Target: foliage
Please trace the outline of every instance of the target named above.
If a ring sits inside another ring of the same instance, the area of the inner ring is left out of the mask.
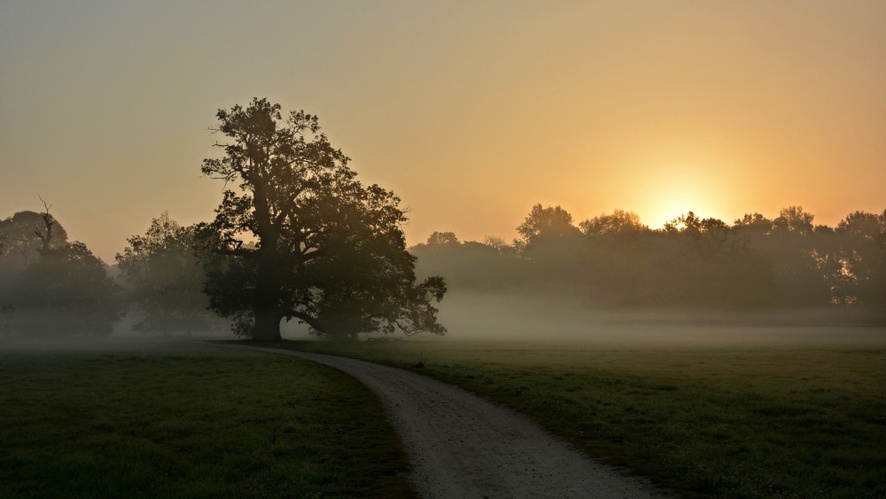
[[[68,243],[67,233],[63,226],[49,213],[38,213],[31,211],[21,211],[4,220],[0,220],[0,273],[6,272],[11,273],[22,271],[29,265],[37,261],[45,243],[50,248],[60,248]],[[52,233],[47,235],[47,227],[51,227]]]
[[[434,231],[429,237],[427,241],[428,245],[458,244],[460,243],[457,237],[454,232],[449,231],[445,232],[440,232]]]
[[[376,185],[364,186],[348,166],[348,158],[322,135],[317,117],[298,110],[283,118],[280,105],[256,98],[247,106],[218,111],[219,129],[231,142],[217,145],[224,150],[224,158],[203,160],[202,173],[235,184],[238,190],[227,189],[214,221],[200,228],[201,240],[219,256],[207,262],[207,290],[212,308],[236,320],[239,333],[259,339],[280,339],[279,326],[281,319],[294,319],[308,324],[316,334],[350,339],[361,333],[402,331],[408,335],[424,330],[440,335],[446,330],[438,323],[432,302],[441,300],[446,288],[442,279],[433,277],[417,284],[414,272],[414,257],[407,252],[401,226],[406,220],[396,195]]]
[[[611,215],[603,214],[592,219],[581,222],[579,225],[581,232],[587,236],[600,236],[619,237],[631,235],[641,234],[649,232],[649,228],[641,223],[639,216],[635,213],[622,210],[615,210]]]
[[[832,275],[838,277],[832,288],[832,300],[849,304],[880,304],[886,310],[886,209],[879,215],[857,211],[852,213],[840,222],[836,230],[836,238],[840,244],[830,250],[835,254],[839,266]]]
[[[814,216],[798,205],[783,209],[775,220],[758,213],[746,214],[731,225],[719,219],[701,217],[690,211],[655,231],[642,224],[636,214],[618,210],[573,225],[571,215],[561,208],[536,205],[517,229],[520,236],[513,247],[469,241],[460,243],[454,233],[437,233],[426,243],[410,248],[418,257],[421,274],[439,273],[457,288],[484,290],[494,289],[583,299],[590,307],[671,308],[688,311],[705,310],[752,310],[764,312],[801,309],[826,309],[875,322],[886,320],[886,214],[856,212],[849,215],[835,229],[813,224]]]
[[[138,306],[142,313],[141,320],[134,325],[134,330],[142,332],[162,332],[165,336],[174,331],[183,331],[189,334],[194,331],[202,331],[210,328],[213,314],[208,311],[209,301],[203,289],[206,278],[201,261],[196,252],[195,229],[191,227],[182,227],[165,213],[154,219],[144,235],[135,235],[127,239],[128,244],[123,253],[116,256],[122,282],[126,285],[129,300]]]
[[[559,206],[553,207],[544,207],[539,203],[531,209],[524,222],[516,228],[521,237],[515,241],[515,246],[530,252],[535,248],[561,243],[579,235],[579,230],[573,224],[572,216]]]
[[[509,246],[500,240],[493,240],[483,243],[471,241],[459,242],[450,238],[444,239],[431,236],[427,242],[413,246],[410,250],[417,258],[417,266],[423,275],[444,275],[448,286],[462,288],[471,288],[500,291],[513,288],[520,282],[519,277],[515,272],[517,254],[513,246]]]
[[[813,229],[813,225],[814,215],[804,211],[801,206],[791,206],[781,210],[778,218],[773,221],[773,230],[780,231],[794,232],[803,235],[809,234]]]
[[[0,240],[3,244],[0,253],[0,303],[3,307],[4,336],[14,331],[29,337],[57,335],[108,335],[111,331],[112,325],[123,313],[117,285],[108,277],[104,263],[81,242],[68,243],[66,231],[47,210],[41,213],[27,211],[19,212],[0,222]]]
[[[83,243],[73,242],[64,246],[42,251],[39,260],[16,275],[6,301],[15,307],[13,328],[27,336],[68,335],[110,335],[113,323],[123,315],[123,309],[118,287],[108,276],[103,262],[92,254]]]

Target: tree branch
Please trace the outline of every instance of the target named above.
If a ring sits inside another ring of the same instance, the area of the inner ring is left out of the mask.
[[[320,321],[314,317],[302,312],[292,309],[285,311],[286,318],[296,318],[306,323],[315,330],[321,333],[325,332],[326,328],[324,324]]]

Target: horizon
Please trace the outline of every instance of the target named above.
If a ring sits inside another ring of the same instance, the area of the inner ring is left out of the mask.
[[[487,232],[475,237],[466,236],[454,230],[448,230],[444,227],[430,232],[418,239],[410,238],[408,229],[403,231],[406,235],[407,249],[426,242],[433,233],[452,232],[457,236],[459,242],[474,242],[485,243],[486,238],[502,238],[507,245],[513,244],[515,239],[519,238],[515,227],[509,231],[508,237],[501,236],[500,233],[493,233]],[[82,241],[76,237],[76,230],[72,231],[68,225],[56,215],[50,204],[50,213],[55,221],[61,225],[65,230],[68,242],[80,241],[86,244],[88,248],[106,264],[110,266],[116,266],[115,255],[123,253],[124,248],[128,246],[125,239],[118,250],[108,256],[95,251],[87,241]],[[684,215],[692,212],[701,219],[710,218],[719,219],[731,227],[745,214],[759,213],[768,219],[774,220],[778,217],[778,213],[771,214],[752,211],[727,219],[687,210],[677,216]],[[852,213],[866,210],[853,210],[840,217],[835,223],[822,223],[814,213],[810,213],[815,217],[813,221],[814,226],[824,225],[836,230],[839,222]],[[663,229],[666,224],[676,220],[672,218],[657,225],[650,224],[640,216],[640,223],[654,231]],[[580,222],[602,215],[609,215],[620,208],[616,208],[610,211],[584,218],[578,218],[573,215],[573,225],[577,228]],[[46,209],[22,209],[0,218],[2,221],[18,212],[27,211],[38,213],[44,213]],[[141,232],[134,233],[127,237],[142,235],[152,220],[148,220]],[[184,223],[170,214],[170,219],[183,226],[191,225],[191,223]],[[869,212],[878,215],[886,211],[886,207],[882,210]],[[153,219],[159,217],[163,212],[150,217]],[[197,223],[211,220],[198,220],[192,223]]]
[[[219,153],[212,147],[216,111],[260,97],[317,115],[333,146],[343,149],[363,183],[377,183],[400,197],[410,220],[404,231],[411,247],[437,231],[452,231],[462,240],[511,239],[534,204],[563,207],[577,222],[619,209],[635,213],[653,229],[689,211],[729,223],[753,211],[774,219],[782,207],[801,206],[815,217],[814,223],[833,227],[852,211],[879,213],[886,207],[886,146],[881,136],[886,127],[885,3],[873,1],[804,3],[802,8],[763,2],[674,2],[666,4],[515,2],[420,4],[398,0],[383,3],[268,3],[255,7],[230,3],[115,5],[92,2],[13,3],[0,6],[0,42],[5,48],[0,65],[0,165],[4,178],[0,220],[20,211],[42,211],[41,195],[72,239],[81,241],[110,265],[132,235],[140,234],[165,210],[182,225],[211,220],[224,184],[201,177],[200,162]]]

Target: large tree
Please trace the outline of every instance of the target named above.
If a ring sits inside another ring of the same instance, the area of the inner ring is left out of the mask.
[[[218,145],[225,155],[203,161],[202,173],[237,187],[226,190],[213,222],[202,227],[203,239],[220,258],[209,259],[207,289],[212,307],[225,316],[234,318],[238,333],[264,340],[280,340],[280,320],[292,318],[307,324],[317,334],[340,337],[355,337],[358,333],[403,331],[408,334],[423,331],[441,334],[446,330],[437,322],[434,301],[440,301],[446,289],[442,278],[432,277],[420,283],[416,282],[413,256],[407,252],[401,226],[406,220],[396,195],[376,185],[364,186],[348,166],[349,159],[322,135],[317,117],[298,110],[283,117],[280,105],[255,98],[247,107],[237,106],[217,112],[219,127],[215,130],[227,139]]]

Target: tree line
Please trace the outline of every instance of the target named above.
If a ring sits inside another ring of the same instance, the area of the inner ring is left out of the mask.
[[[886,319],[886,210],[879,214],[857,211],[849,214],[835,227],[813,224],[814,216],[799,206],[784,207],[774,219],[758,213],[747,214],[731,223],[714,218],[703,218],[690,211],[654,230],[643,224],[635,213],[618,210],[576,223],[571,215],[559,206],[545,207],[536,204],[517,229],[519,237],[509,244],[493,237],[482,242],[460,241],[454,232],[434,232],[426,242],[411,249],[419,258],[420,272],[442,274],[452,288],[579,297],[589,307],[630,309],[634,308],[719,311],[836,310],[853,310],[879,321]]]
[[[219,156],[203,160],[202,174],[225,183],[225,189],[213,220],[182,227],[165,213],[152,220],[145,234],[133,235],[110,268],[80,242],[70,240],[46,203],[42,212],[22,211],[0,221],[0,300],[4,336],[109,335],[115,322],[128,314],[134,330],[166,334],[195,332],[218,327],[217,317],[228,319],[237,335],[263,340],[279,340],[281,321],[298,321],[321,337],[353,339],[364,333],[444,334],[437,307],[449,288],[578,297],[589,307],[759,310],[833,308],[866,310],[882,321],[886,313],[886,213],[852,212],[834,228],[813,224],[814,216],[797,206],[784,208],[774,220],[755,212],[729,223],[688,212],[655,231],[640,222],[638,215],[619,210],[577,223],[563,208],[536,205],[517,229],[519,237],[510,244],[500,239],[461,242],[453,232],[435,232],[426,242],[407,249],[402,228],[407,218],[395,194],[377,185],[364,185],[349,166],[349,158],[329,143],[316,117],[299,110],[284,115],[280,105],[259,98],[216,113]]]

